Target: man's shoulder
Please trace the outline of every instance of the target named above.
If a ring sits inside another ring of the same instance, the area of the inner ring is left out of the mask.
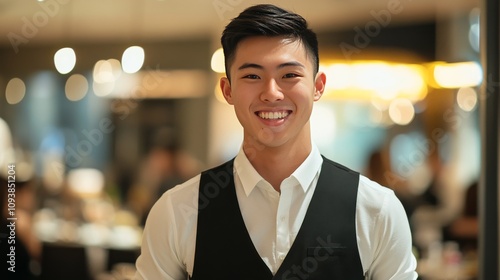
[[[373,214],[379,214],[383,207],[387,204],[392,205],[399,202],[393,190],[387,187],[381,185],[365,176],[360,175],[359,181],[358,194],[358,207]]]
[[[163,193],[162,197],[159,199],[163,200],[167,199],[175,201],[183,200],[187,199],[191,199],[192,197],[193,192],[198,192],[198,188],[200,180],[200,174],[199,174],[195,176],[180,184],[179,184]]]
[[[182,231],[190,227],[186,225],[191,225],[196,222],[198,203],[198,188],[200,175],[198,174],[190,179],[166,191],[155,203],[148,216],[148,221],[152,217],[156,217],[156,219],[165,219],[169,217],[175,221],[172,225],[178,231]]]
[[[372,180],[364,175],[360,175],[360,181],[359,183],[360,189],[364,190],[364,191],[383,196],[389,195],[393,195],[394,194],[393,190],[385,186],[381,185],[377,182]]]

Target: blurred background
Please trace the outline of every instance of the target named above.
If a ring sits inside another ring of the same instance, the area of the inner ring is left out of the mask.
[[[232,158],[240,147],[243,133],[231,107],[224,102],[216,85],[224,70],[219,38],[224,26],[244,8],[260,2],[245,0],[86,0],[0,0],[0,161],[3,181],[15,173],[16,195],[15,207],[18,269],[41,279],[93,279],[128,279],[133,273],[133,263],[138,254],[143,223],[152,204],[166,190],[208,168]],[[480,172],[479,91],[483,78],[479,49],[480,0],[474,0],[362,0],[340,1],[323,0],[293,1],[268,1],[303,15],[318,35],[320,46],[320,68],[327,73],[327,91],[315,107],[312,118],[313,138],[323,154],[394,190],[403,203],[411,224],[421,279],[475,279],[477,275],[477,184]],[[2,223],[6,223],[9,207],[6,190],[2,186]],[[2,228],[2,247],[10,232]]]

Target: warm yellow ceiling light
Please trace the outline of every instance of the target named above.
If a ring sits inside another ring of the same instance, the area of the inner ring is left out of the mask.
[[[405,98],[415,102],[424,98],[427,93],[427,85],[425,75],[425,68],[419,65],[391,63],[383,61],[358,61],[354,62],[339,62],[320,65],[321,70],[325,72],[327,76],[326,90],[325,95],[329,98],[373,100],[373,97],[384,100],[392,100],[396,98]]]
[[[481,66],[476,62],[471,61],[469,62],[447,63],[441,62],[437,62],[430,64],[431,77],[433,78],[431,85],[438,88],[452,88],[473,87],[477,86],[481,84],[483,75]]]

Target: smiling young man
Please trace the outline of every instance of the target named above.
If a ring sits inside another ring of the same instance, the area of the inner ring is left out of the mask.
[[[316,37],[302,17],[272,5],[258,5],[246,9],[226,26],[221,39],[226,61],[226,77],[221,79],[220,86],[227,102],[233,106],[237,117],[244,129],[244,139],[239,154],[232,160],[205,172],[166,192],[152,208],[145,227],[141,254],[137,261],[137,279],[287,279],[291,280],[302,279],[416,279],[416,262],[412,252],[411,234],[403,207],[392,191],[377,184],[351,170],[323,157],[311,140],[310,117],[314,102],[320,99],[325,87],[326,75],[318,70],[318,45]]]
[[[311,151],[311,141],[309,120],[314,102],[320,98],[324,89],[326,77],[324,73],[318,73],[313,56],[307,53],[302,42],[296,39],[282,36],[254,36],[240,41],[234,54],[229,54],[228,71],[230,78],[222,78],[220,83],[223,94],[228,103],[233,105],[238,119],[244,128],[244,148],[250,149],[252,153],[245,152],[250,162],[259,174],[279,192],[281,182],[292,174],[308,156]]]

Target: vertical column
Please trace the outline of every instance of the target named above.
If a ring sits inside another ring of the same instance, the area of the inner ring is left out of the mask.
[[[500,59],[499,37],[500,31],[500,4],[498,0],[483,0],[481,19],[481,38],[482,51],[481,58],[484,71],[484,78],[482,90],[481,109],[482,163],[479,198],[480,228],[480,257],[479,261],[480,279],[499,279],[499,265],[500,261],[499,254],[499,190],[500,156],[499,152],[500,98],[500,73],[499,69]]]

